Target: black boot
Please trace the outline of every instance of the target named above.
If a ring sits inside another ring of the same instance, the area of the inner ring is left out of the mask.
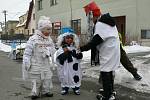
[[[136,81],[137,79],[138,81],[142,79],[142,78],[137,72],[132,74]]]
[[[104,90],[103,89],[99,89],[98,93],[99,92],[98,94],[102,94],[103,95],[104,94]],[[116,96],[116,91],[113,91],[112,95]]]
[[[33,95],[32,94],[31,99],[34,100],[36,99],[39,98],[39,96]]]
[[[106,100],[104,96],[101,94],[97,94],[96,98],[98,99],[96,100]]]
[[[43,94],[43,96],[49,97],[53,97],[53,93],[48,92],[48,93]]]
[[[68,92],[69,88],[67,87],[62,87],[62,89],[61,94],[64,95],[68,94]]]
[[[80,95],[80,88],[78,87],[74,87],[76,88],[72,88],[74,92],[76,95]]]

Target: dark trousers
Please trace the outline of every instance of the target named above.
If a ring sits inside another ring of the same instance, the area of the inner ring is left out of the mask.
[[[130,72],[132,74],[133,74],[137,73],[137,69],[135,68],[134,67],[130,60],[129,59],[126,53],[120,44],[120,50],[121,56],[120,61],[124,68]]]
[[[95,65],[95,66],[100,64],[99,57],[99,51],[95,48],[97,47],[91,49],[91,65]]]
[[[109,99],[113,93],[114,89],[114,81],[113,72],[111,71],[109,72],[99,72],[101,73],[102,83],[103,88],[104,92],[102,95],[104,96],[105,100],[109,100]]]

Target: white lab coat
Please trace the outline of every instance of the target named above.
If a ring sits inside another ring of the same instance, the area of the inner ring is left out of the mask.
[[[104,41],[103,43],[97,46],[97,50],[98,49],[100,53],[99,52],[100,64],[100,71],[108,72],[113,71],[114,71],[119,67],[120,61],[120,43],[118,33],[116,26],[112,27],[106,24],[101,22],[97,22],[95,27],[95,31],[94,35],[98,34]]]

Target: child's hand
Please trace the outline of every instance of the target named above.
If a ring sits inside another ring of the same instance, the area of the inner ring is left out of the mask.
[[[67,48],[63,48],[64,52],[64,53],[68,53],[70,50]]]

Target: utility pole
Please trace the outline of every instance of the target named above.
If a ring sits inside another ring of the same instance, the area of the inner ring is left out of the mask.
[[[1,29],[2,31],[2,24],[4,23],[0,22]],[[0,38],[2,38],[2,34],[0,34]]]
[[[7,11],[5,10],[2,12],[4,13],[5,23],[4,21],[5,25],[5,29],[6,39],[7,37],[6,41],[6,43],[8,38],[7,29],[6,21],[6,17],[7,13],[6,15]]]
[[[4,23],[0,22],[1,30],[3,25],[3,24]]]
[[[70,4],[71,16],[71,23],[72,21],[72,0],[70,0]]]

